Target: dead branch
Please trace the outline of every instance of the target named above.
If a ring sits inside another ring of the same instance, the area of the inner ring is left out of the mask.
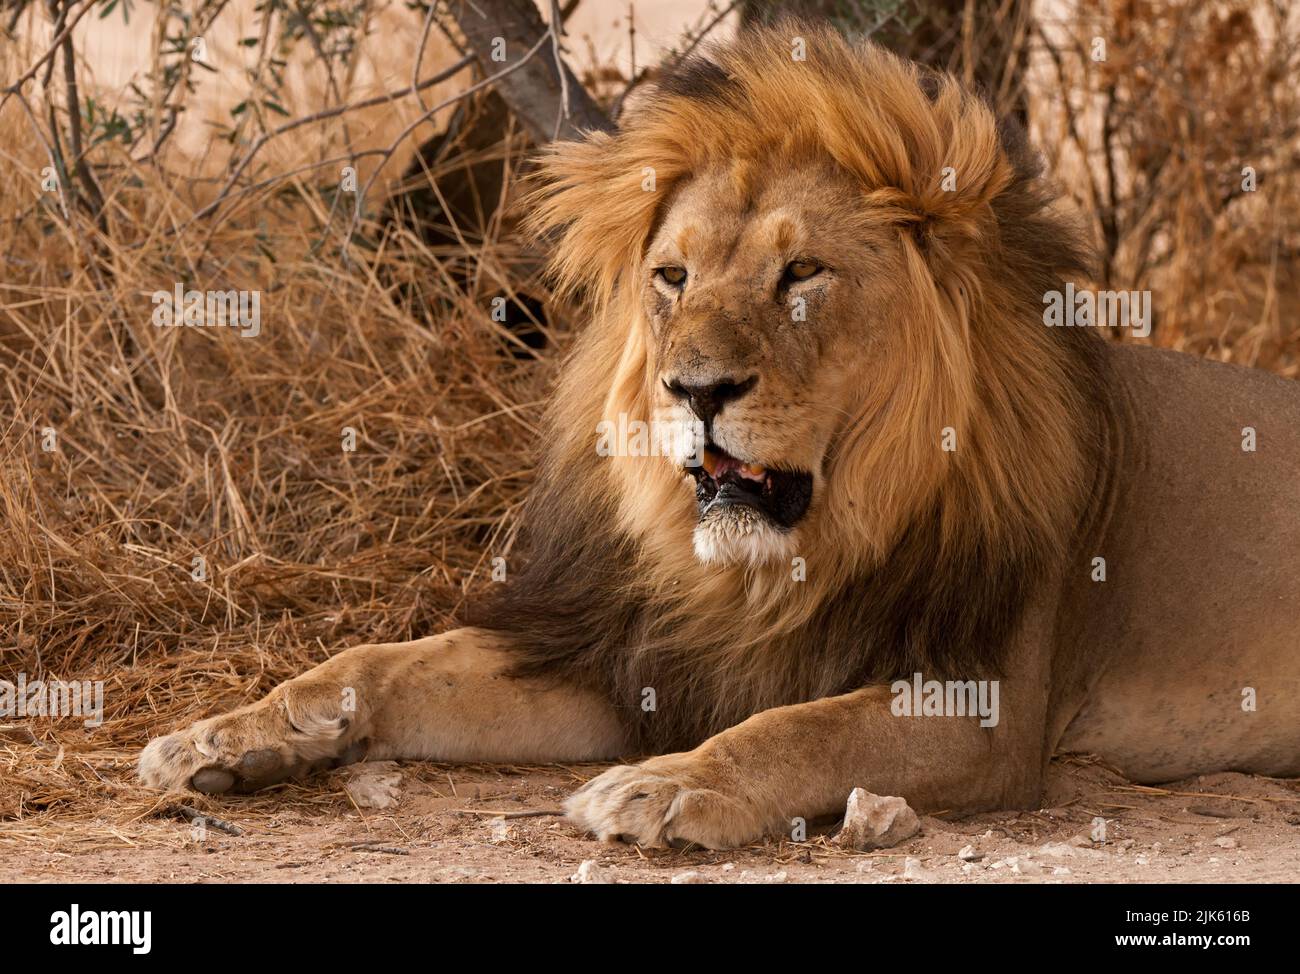
[[[513,60],[520,51],[529,51],[550,34],[552,41],[550,56],[535,57],[498,81],[496,90],[535,140],[542,144],[555,139],[575,140],[590,130],[611,131],[613,125],[561,58],[562,14],[552,8],[552,27],[545,25],[533,0],[451,0],[449,6],[454,21],[484,69],[490,71],[493,65]]]
[[[72,158],[72,167],[84,193],[87,208],[102,232],[108,233],[102,192],[86,159],[82,136],[82,118],[72,37],[70,33],[65,33],[61,42],[66,101],[68,116],[69,146]],[[65,18],[73,0],[65,0],[61,5],[60,18]],[[50,0],[51,8],[58,4],[59,0]]]

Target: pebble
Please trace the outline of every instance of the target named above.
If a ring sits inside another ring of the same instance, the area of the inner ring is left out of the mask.
[[[1012,872],[1019,875],[1037,875],[1041,873],[1042,868],[1039,864],[1028,858],[1024,857],[1011,857],[1006,861]]]
[[[396,762],[388,761],[374,762],[364,762],[353,766],[348,772],[344,787],[359,808],[385,809],[398,804],[402,774]]]
[[[903,878],[907,880],[926,882],[931,880],[931,874],[923,866],[920,860],[915,857],[909,856],[905,858],[903,874]]]
[[[848,798],[843,827],[833,840],[837,845],[858,851],[867,851],[895,846],[916,834],[921,826],[916,814],[903,798],[894,796],[880,796],[855,787]]]
[[[584,860],[579,865],[576,872],[570,877],[570,882],[580,884],[608,884],[613,882],[609,870],[602,867],[594,860]]]
[[[1080,857],[1097,858],[1104,858],[1107,853],[1089,846],[1076,846],[1071,844],[1056,842],[1050,842],[1038,847],[1036,854],[1041,857],[1058,858],[1076,858]]]

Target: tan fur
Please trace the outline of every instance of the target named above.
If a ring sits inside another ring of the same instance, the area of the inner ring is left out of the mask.
[[[1031,152],[971,95],[877,48],[806,29],[807,61],[792,60],[788,31],[756,32],[663,80],[614,133],[551,149],[534,202],[536,228],[553,236],[559,286],[590,305],[592,319],[559,383],[544,461],[527,517],[530,557],[477,613],[477,625],[417,643],[353,648],[277,689],[265,701],[152,742],[141,757],[141,777],[160,787],[256,788],[319,762],[373,756],[467,760],[597,760],[635,749],[661,755],[606,771],[569,800],[570,819],[603,838],[730,847],[840,810],[853,787],[906,796],[918,809],[965,811],[1036,803],[1044,764],[1059,747],[1090,747],[1142,780],[1231,768],[1278,774],[1300,773],[1300,675],[1286,649],[1300,611],[1300,396],[1289,382],[1106,346],[1089,330],[1044,327],[1041,297],[1082,270],[1077,231],[1055,213]],[[595,455],[596,426],[612,418],[686,420],[668,380],[694,374],[756,380],[713,421],[714,442],[744,460],[815,475],[809,512],[790,531],[732,521],[725,534],[709,534],[675,458]],[[890,681],[911,676],[999,679],[1003,719],[989,728],[968,717],[898,718],[891,710]],[[804,284],[776,285],[787,262],[813,257],[826,268]],[[1236,706],[1247,683],[1278,694],[1257,713]],[[654,272],[666,263],[689,270],[681,290],[664,287]],[[1239,450],[1242,425],[1262,431],[1258,455]],[[807,320],[790,318],[790,297],[805,299]],[[1096,556],[1107,559],[1110,582],[1090,575]],[[657,690],[658,707],[641,707],[644,689]]]

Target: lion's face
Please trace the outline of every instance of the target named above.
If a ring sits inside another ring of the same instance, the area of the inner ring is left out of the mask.
[[[796,554],[799,533],[816,514],[836,436],[873,380],[873,359],[882,352],[881,315],[894,290],[895,241],[884,226],[873,226],[853,200],[854,184],[828,167],[803,168],[776,175],[738,166],[694,177],[676,192],[648,248],[640,275],[658,414],[677,424],[704,424],[705,441],[702,456],[672,458],[684,470],[683,490],[693,490],[699,507],[693,545],[703,562],[756,563]]]

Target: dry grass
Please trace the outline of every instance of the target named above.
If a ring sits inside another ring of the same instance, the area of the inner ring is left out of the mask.
[[[136,823],[174,808],[176,800],[140,789],[131,778],[135,751],[149,736],[256,698],[280,681],[354,643],[405,639],[436,631],[484,576],[493,556],[508,554],[538,435],[541,407],[571,321],[564,309],[551,308],[560,340],[541,355],[518,357],[519,342],[488,316],[485,295],[512,283],[540,295],[526,248],[504,220],[495,237],[452,251],[433,252],[410,232],[368,224],[346,262],[338,251],[344,221],[329,192],[301,176],[243,200],[219,219],[185,227],[206,192],[161,166],[137,166],[104,146],[93,156],[108,204],[105,235],[79,215],[69,226],[51,195],[35,191],[45,152],[13,101],[0,114],[0,163],[20,190],[0,196],[0,386],[5,420],[0,448],[0,677],[104,680],[105,723],[92,731],[74,720],[28,720],[35,744],[0,736],[0,842],[66,850],[143,842]],[[1233,297],[1223,315],[1154,339],[1295,376],[1300,368],[1293,260],[1200,269]],[[229,329],[154,328],[150,293],[186,285],[262,291],[262,333],[245,340]],[[324,783],[291,784],[293,800],[335,806],[342,800]],[[271,815],[285,793],[242,800],[241,825]],[[1293,242],[1300,219],[1273,206],[1267,238]],[[444,273],[449,262],[468,260],[478,275],[466,291]],[[416,316],[403,301],[416,284],[439,312]],[[344,426],[358,431],[354,454],[341,448]],[[207,579],[192,579],[193,558],[203,557]],[[58,448],[42,450],[45,429],[53,429]],[[1196,254],[1180,253],[1181,265],[1196,266]]]
[[[516,239],[489,240],[468,252],[485,284],[466,292],[438,273],[446,258],[401,228],[367,225],[349,263],[337,251],[346,220],[327,225],[332,200],[305,182],[234,211],[230,219],[177,232],[193,212],[167,174],[106,156],[99,170],[109,204],[107,237],[81,220],[69,231],[50,196],[24,190],[0,199],[0,369],[5,420],[0,466],[0,677],[104,680],[106,719],[93,733],[74,720],[29,721],[42,746],[0,742],[0,836],[84,834],[84,819],[111,809],[114,823],[128,823],[159,802],[130,783],[130,751],[152,734],[255,698],[285,678],[356,642],[406,639],[438,630],[492,556],[508,550],[516,504],[526,483],[551,357],[517,357],[518,341],[485,313],[491,281],[522,281],[528,261]],[[242,339],[233,328],[154,328],[150,294],[178,281],[190,286],[261,290],[262,334]],[[42,157],[13,114],[7,114],[2,158],[34,190]],[[402,299],[416,281],[442,305],[433,321],[415,317]],[[207,560],[206,581],[191,577],[195,556]],[[356,452],[343,450],[343,428],[356,429]],[[58,447],[42,450],[47,428]]]

